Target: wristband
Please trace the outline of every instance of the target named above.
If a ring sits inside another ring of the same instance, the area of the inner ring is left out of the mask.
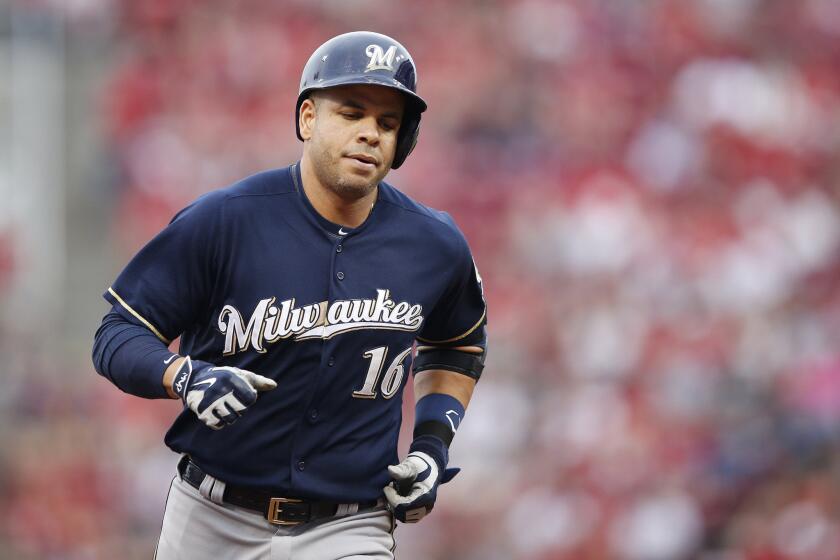
[[[415,426],[413,435],[415,439],[422,436],[433,436],[441,440],[447,448],[450,444],[460,424],[465,412],[463,405],[451,395],[439,393],[434,393],[425,396],[418,401],[415,412]]]

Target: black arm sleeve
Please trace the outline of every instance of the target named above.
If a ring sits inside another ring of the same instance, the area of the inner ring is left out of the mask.
[[[174,355],[162,341],[147,328],[130,322],[113,308],[105,316],[95,335],[92,356],[93,364],[97,372],[125,392],[145,398],[170,398],[162,382],[163,376]]]

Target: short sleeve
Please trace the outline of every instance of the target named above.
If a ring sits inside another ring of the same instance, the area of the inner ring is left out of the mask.
[[[167,344],[195,323],[200,314],[208,309],[212,287],[217,271],[215,265],[220,242],[221,206],[218,197],[206,195],[178,213],[166,227],[136,254],[103,295],[127,320],[146,327]]]
[[[448,345],[471,344],[484,337],[483,327],[486,322],[486,307],[481,276],[478,271],[466,241],[458,231],[459,255],[454,264],[454,271],[449,285],[425,321],[417,340],[423,343]]]

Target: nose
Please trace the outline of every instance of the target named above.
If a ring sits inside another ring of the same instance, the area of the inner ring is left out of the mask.
[[[357,139],[361,142],[363,142],[372,146],[377,146],[380,140],[380,136],[378,124],[376,120],[373,116],[363,118],[359,122],[359,127],[357,133]]]

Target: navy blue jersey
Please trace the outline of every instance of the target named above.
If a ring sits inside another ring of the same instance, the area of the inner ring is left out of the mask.
[[[351,502],[376,499],[390,478],[385,467],[396,462],[402,395],[411,364],[414,340],[451,345],[470,340],[485,320],[485,306],[480,280],[464,237],[448,215],[415,202],[384,182],[379,185],[378,197],[367,220],[359,228],[343,228],[324,219],[311,206],[302,189],[298,165],[253,175],[227,188],[206,194],[184,210],[131,260],[104,297],[129,321],[147,326],[167,343],[180,335],[180,354],[216,364],[240,367],[274,379],[279,387],[262,394],[237,423],[216,432],[206,426],[188,409],[183,410],[164,438],[171,449],[189,454],[206,471],[227,483],[268,488],[280,495]]]

